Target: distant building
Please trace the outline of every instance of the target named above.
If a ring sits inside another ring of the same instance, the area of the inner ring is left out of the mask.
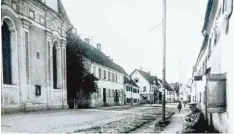
[[[126,76],[124,77],[125,91],[125,104],[127,104],[136,105],[140,103],[140,96],[139,92],[140,88],[138,86],[131,78],[131,77]]]
[[[67,108],[67,97],[66,74],[66,34],[72,27],[65,10],[60,0],[1,0],[1,13],[2,35],[2,70],[1,105],[2,113],[14,112],[22,110],[23,111],[30,111],[46,109],[52,109]]]
[[[142,71],[142,69],[138,70],[139,69],[135,69],[130,75],[135,82],[140,88],[140,103],[160,103],[162,99],[162,92],[161,87],[162,89],[162,84],[159,83],[163,82],[161,80],[156,77],[158,76],[153,76],[148,72]],[[173,90],[167,82],[166,83],[163,87],[171,91]]]
[[[130,75],[134,81],[140,88],[140,103],[150,103],[155,102],[156,98],[154,94],[157,90],[157,77],[154,77],[150,75],[150,72],[148,72],[148,73],[141,70],[135,69]]]
[[[166,88],[165,93],[165,100],[168,104],[169,103],[175,102],[175,94],[176,94],[173,88],[166,82],[165,90]],[[158,79],[158,83],[160,84],[159,88],[160,86],[159,91],[162,92],[162,87],[161,89],[162,85],[162,80],[160,79]]]

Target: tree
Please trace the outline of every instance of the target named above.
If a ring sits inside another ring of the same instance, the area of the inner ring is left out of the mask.
[[[75,34],[69,33],[68,32],[67,39],[67,44],[66,48],[67,60],[67,97],[70,105],[69,106],[73,107],[73,100],[77,97],[77,93],[80,93],[82,89],[83,90],[82,92],[88,95],[91,93],[96,91],[96,87],[95,80],[97,80],[93,75],[86,71],[86,69],[84,65],[84,57],[83,59],[84,53],[85,51],[81,49],[81,45],[85,45],[83,41],[77,36]]]

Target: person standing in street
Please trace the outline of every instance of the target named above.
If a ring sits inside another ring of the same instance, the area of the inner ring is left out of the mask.
[[[179,102],[178,107],[177,105],[178,111],[180,113],[182,106],[181,102]]]

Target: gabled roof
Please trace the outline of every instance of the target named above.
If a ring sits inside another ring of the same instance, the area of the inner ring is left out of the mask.
[[[144,71],[136,69],[131,73],[131,75],[136,71],[138,71],[150,84],[154,84],[154,81],[156,81],[156,85],[159,85],[158,80],[161,84],[162,82],[162,80],[157,78],[157,76],[155,76],[149,75],[151,74]],[[173,90],[170,85],[166,82],[165,81],[164,88],[165,88],[169,91],[173,91]]]
[[[91,60],[91,62],[95,62],[96,63],[107,67],[112,69],[125,75],[128,75],[124,69],[120,66],[109,59],[104,53],[90,45],[84,42],[82,43],[80,43],[80,49],[83,50],[84,54],[84,58],[85,56],[86,58]]]
[[[131,78],[129,80],[125,75],[124,78],[124,83],[127,84],[140,88],[139,87]]]
[[[171,89],[173,88],[166,82],[168,81],[165,81],[164,88],[168,90],[169,91],[173,91],[175,89]],[[161,83],[162,83],[162,80],[160,79],[157,80]]]
[[[157,82],[157,76],[151,76],[150,73],[148,73],[144,71],[136,69],[131,73],[131,75],[136,71],[138,71],[149,83],[150,84],[154,84],[154,81]],[[156,84],[157,84],[157,83],[156,82]]]

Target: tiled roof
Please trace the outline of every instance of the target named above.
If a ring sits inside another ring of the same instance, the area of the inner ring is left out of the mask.
[[[136,69],[150,84],[154,84],[154,81],[158,82],[157,81],[157,76],[152,76],[148,73],[144,71]]]
[[[157,78],[157,76],[155,76],[149,75],[151,74],[144,71],[136,69],[132,72],[138,71],[150,84],[154,84],[154,79],[156,81],[156,85],[159,85],[158,81],[158,79],[161,84],[162,82],[162,80]],[[173,91],[173,90],[170,85],[166,82],[165,83],[164,88],[165,88],[169,91]]]
[[[124,83],[137,87],[140,87],[130,78],[129,80],[125,75],[124,78]]]
[[[80,45],[80,49],[84,50],[84,56],[89,59],[92,61],[90,62],[94,62],[101,65],[105,66],[114,70],[123,74],[128,75],[123,68],[112,61],[102,52],[90,45],[84,42]]]

